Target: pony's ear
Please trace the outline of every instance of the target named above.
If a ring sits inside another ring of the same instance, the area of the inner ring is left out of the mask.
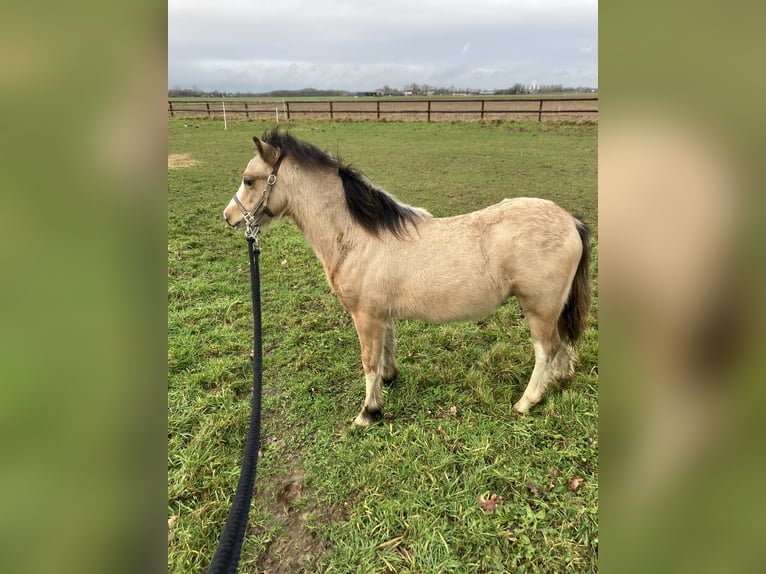
[[[256,154],[261,156],[268,164],[273,165],[276,161],[278,157],[278,151],[276,148],[254,136],[253,138],[254,146],[254,150]]]

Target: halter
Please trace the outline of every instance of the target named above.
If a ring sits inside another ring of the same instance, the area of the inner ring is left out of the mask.
[[[281,154],[274,165],[272,173],[268,177],[266,187],[251,211],[246,210],[235,192],[233,199],[243,215],[246,225],[245,235],[248,240],[251,239],[258,243],[259,222],[264,214],[270,217],[275,216],[269,209],[267,204],[271,192],[277,180],[277,176],[283,157]]]

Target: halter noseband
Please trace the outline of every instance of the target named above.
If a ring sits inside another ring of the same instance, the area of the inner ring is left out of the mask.
[[[246,225],[245,235],[247,239],[251,239],[255,240],[257,245],[257,238],[259,230],[259,222],[264,214],[270,217],[275,215],[268,209],[268,200],[271,192],[277,180],[277,176],[283,157],[281,154],[275,163],[272,171],[267,180],[267,184],[261,196],[251,211],[246,210],[235,193],[233,199],[243,215]]]

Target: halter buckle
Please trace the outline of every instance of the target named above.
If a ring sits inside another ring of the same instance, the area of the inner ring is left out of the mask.
[[[257,247],[259,246],[259,236],[260,226],[251,222],[253,221],[249,221],[246,223],[245,236],[247,240],[252,239]]]

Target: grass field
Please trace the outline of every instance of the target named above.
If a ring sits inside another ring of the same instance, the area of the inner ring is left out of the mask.
[[[293,122],[292,134],[338,154],[400,199],[443,216],[474,210],[510,196],[545,196],[584,218],[593,231],[594,303],[575,380],[563,389],[551,391],[529,416],[512,416],[511,406],[524,390],[534,362],[527,328],[513,299],[486,320],[438,326],[406,321],[397,323],[399,378],[385,393],[384,419],[366,431],[350,427],[365,395],[357,338],[351,321],[327,286],[320,264],[296,227],[288,221],[273,227],[261,242],[264,350],[264,397],[262,453],[240,571],[280,573],[596,572],[598,551],[597,180],[597,124],[588,123],[389,123]],[[251,138],[271,125],[257,122],[222,122],[169,119],[168,228],[168,572],[202,572],[212,558],[236,483],[247,428],[251,379],[251,316],[246,246],[242,233],[225,229],[221,215],[252,152]]]

